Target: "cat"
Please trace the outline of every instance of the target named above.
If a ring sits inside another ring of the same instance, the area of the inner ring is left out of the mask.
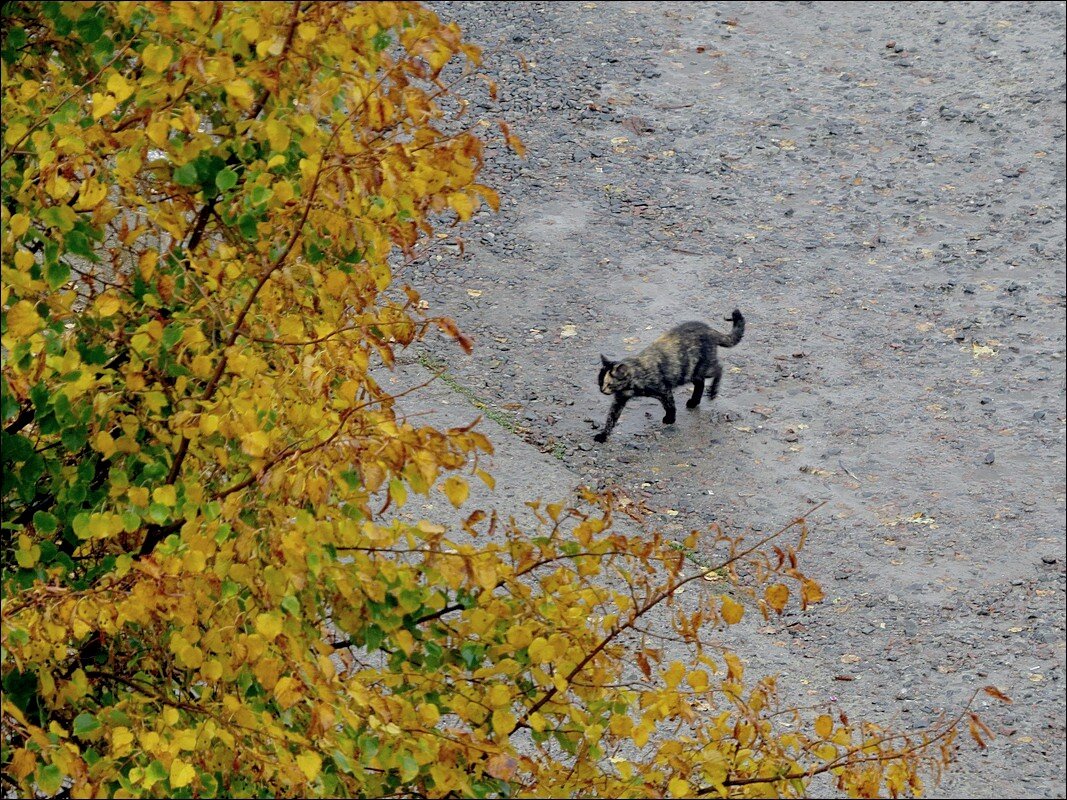
[[[606,441],[626,404],[633,397],[654,397],[662,403],[665,413],[663,424],[675,423],[675,405],[672,392],[677,386],[692,382],[694,391],[685,406],[691,409],[699,406],[704,391],[706,378],[712,378],[707,394],[710,401],[717,396],[722,370],[717,357],[717,346],[733,347],[741,340],[745,329],[745,318],[736,308],[729,319],[734,323],[730,334],[723,334],[698,321],[686,322],[670,330],[637,355],[620,361],[612,361],[601,355],[602,366],[598,380],[601,393],[614,396],[603,430],[594,436],[595,441],[602,443]]]

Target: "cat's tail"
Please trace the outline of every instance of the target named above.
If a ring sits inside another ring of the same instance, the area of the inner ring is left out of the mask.
[[[732,347],[739,343],[744,335],[745,325],[745,320],[741,312],[735,308],[730,318],[733,324],[731,332],[727,335],[712,331],[717,344],[724,347]]]

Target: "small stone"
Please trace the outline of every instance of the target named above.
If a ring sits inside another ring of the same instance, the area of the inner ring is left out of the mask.
[[[985,454],[983,459],[983,463],[987,465],[993,464],[995,459],[994,452],[990,451]]]

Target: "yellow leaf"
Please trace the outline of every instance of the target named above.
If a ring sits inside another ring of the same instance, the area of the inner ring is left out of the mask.
[[[142,54],[142,60],[146,67],[156,72],[163,72],[171,62],[172,58],[172,52],[168,46],[151,44],[146,47]]]
[[[253,16],[243,22],[241,31],[242,35],[247,41],[252,42],[257,41],[260,35],[260,26],[258,21]]]
[[[510,734],[514,727],[516,719],[514,715],[509,711],[502,709],[496,709],[492,715],[492,724],[494,732],[502,736]]]
[[[94,92],[92,95],[92,116],[94,120],[97,120],[113,111],[117,105],[116,99],[112,96]]]
[[[315,753],[309,751],[297,756],[296,761],[299,768],[308,781],[312,781],[319,775],[321,768],[321,757]]]
[[[246,108],[251,107],[254,100],[253,90],[245,80],[241,79],[237,79],[232,81],[227,82],[224,87],[228,95],[236,100],[241,107]]]
[[[551,660],[555,657],[554,648],[542,637],[536,637],[530,644],[528,648],[528,654],[532,664],[540,664]]]
[[[152,496],[154,501],[168,507],[172,507],[177,503],[176,488],[172,485],[162,485],[153,490]]]
[[[92,178],[90,178],[83,183],[79,188],[79,196],[73,208],[77,211],[85,211],[92,210],[102,202],[106,196],[108,191],[107,186]]]
[[[820,758],[827,762],[834,761],[838,755],[838,750],[833,744],[825,743],[814,748],[814,753]]]
[[[267,433],[263,431],[255,431],[245,434],[242,438],[242,448],[245,453],[255,458],[258,458],[263,456],[269,443],[269,438]]]
[[[26,748],[20,748],[15,751],[10,763],[9,768],[16,779],[21,780],[31,773],[34,769],[37,758],[33,751]]]
[[[491,491],[495,489],[495,480],[491,474],[481,469],[476,469],[475,473]]]
[[[819,584],[813,580],[809,579],[804,579],[802,583],[802,603],[806,609],[808,604],[819,603],[825,596]]]
[[[18,213],[11,216],[8,226],[10,232],[15,239],[20,238],[29,229],[30,223],[29,217],[26,214]]]
[[[106,458],[110,457],[116,450],[115,442],[109,432],[105,431],[100,431],[94,439],[94,444],[97,450]]]
[[[286,151],[289,146],[291,138],[291,132],[288,126],[276,119],[271,119],[266,123],[265,128],[270,146],[272,151],[280,153]]]
[[[128,179],[134,176],[141,168],[143,163],[141,157],[135,152],[127,151],[116,154],[116,168],[115,173],[117,177]]]
[[[461,220],[466,221],[470,219],[474,210],[474,203],[468,195],[460,192],[455,192],[449,195],[448,200],[449,206],[454,209]]]
[[[98,314],[102,317],[108,317],[113,315],[119,311],[122,305],[121,301],[118,296],[112,293],[107,293],[100,296],[96,301],[95,306]]]
[[[442,490],[453,506],[459,508],[467,499],[469,495],[469,487],[465,480],[456,476],[451,476],[443,482]]]
[[[789,597],[789,588],[781,583],[769,586],[765,591],[765,598],[767,603],[777,612],[781,614],[787,604]]]
[[[126,754],[131,751],[134,738],[133,734],[128,728],[120,726],[113,729],[111,733],[111,747],[113,756],[121,756]]]
[[[256,631],[269,640],[272,640],[280,634],[282,629],[282,620],[281,615],[275,612],[261,613],[256,617],[255,624]]]
[[[35,259],[32,253],[27,250],[19,249],[14,256],[14,263],[17,269],[21,271],[27,271],[34,265]]]
[[[687,677],[688,682],[694,691],[701,692],[707,691],[709,684],[707,673],[702,670],[697,670],[690,673]]]
[[[673,689],[679,685],[686,672],[684,665],[680,662],[674,661],[663,674],[668,689]]]
[[[722,595],[721,616],[728,625],[734,625],[741,621],[744,610],[743,606],[735,601],[727,595]]]
[[[278,680],[273,689],[274,696],[282,710],[292,707],[301,699],[301,685],[297,680],[290,676],[283,676]]]
[[[497,683],[492,686],[488,694],[489,700],[491,705],[496,708],[503,707],[509,704],[510,700],[510,692],[504,684]]]
[[[176,757],[171,764],[169,778],[170,788],[174,789],[181,788],[190,784],[196,775],[195,768]]]
[[[19,338],[27,337],[37,331],[41,326],[41,320],[36,311],[33,304],[26,300],[19,300],[7,313],[7,335]]]
[[[118,102],[122,102],[129,98],[135,91],[135,86],[126,81],[124,76],[116,72],[109,77],[106,84],[108,91],[113,94]]]
[[[824,714],[817,717],[814,724],[815,734],[821,739],[828,739],[831,735],[833,731],[833,719],[828,715]]]
[[[670,780],[668,787],[668,790],[671,796],[676,797],[686,797],[690,795],[691,791],[690,784],[685,780],[677,777]]]

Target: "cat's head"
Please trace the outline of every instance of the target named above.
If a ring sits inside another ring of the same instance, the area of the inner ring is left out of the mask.
[[[632,379],[632,371],[629,365],[623,362],[614,362],[601,355],[602,367],[598,379],[600,391],[604,394],[611,395],[628,388]]]

